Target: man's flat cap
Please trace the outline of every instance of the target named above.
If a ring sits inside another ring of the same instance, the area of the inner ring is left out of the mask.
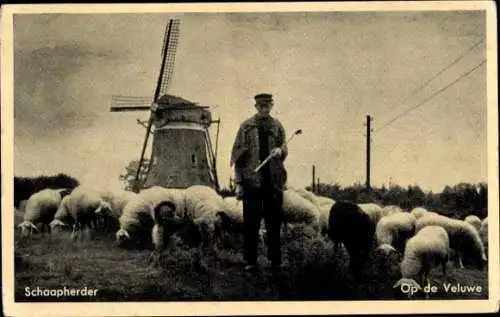
[[[272,100],[272,94],[266,93],[262,93],[255,95],[254,98],[256,101],[263,100]]]

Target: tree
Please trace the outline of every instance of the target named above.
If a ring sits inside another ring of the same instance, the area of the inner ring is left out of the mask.
[[[125,168],[125,172],[119,176],[119,180],[123,182],[125,186],[125,190],[135,191],[136,187],[135,180],[136,175],[139,164],[139,160],[134,160],[130,162]],[[145,158],[141,167],[141,170],[139,174],[138,181],[138,185],[139,187],[143,185],[146,179],[147,175],[148,168],[150,163],[149,159]]]

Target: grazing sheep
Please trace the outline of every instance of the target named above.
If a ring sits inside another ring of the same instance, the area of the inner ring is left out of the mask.
[[[382,216],[382,212],[383,208],[378,205],[373,203],[362,203],[357,205],[362,209],[362,211],[368,214],[371,218],[375,224],[377,224]]]
[[[163,209],[165,214],[164,218],[159,225],[165,227],[172,225],[170,222],[185,219],[182,223],[186,224],[188,223],[200,226],[200,229],[203,229],[202,233],[209,235],[202,238],[206,240],[218,229],[216,222],[216,216],[218,212],[227,210],[227,206],[223,199],[217,193],[213,188],[202,185],[195,185],[188,188],[182,192],[182,198],[177,197],[178,201],[182,201],[182,203],[170,205],[166,204],[167,199],[163,201],[163,206],[159,205],[154,207],[156,215]],[[155,240],[159,241],[163,239],[156,236]],[[161,233],[161,229],[156,231]]]
[[[479,230],[479,234],[484,245],[486,255],[488,252],[488,217],[484,218],[481,224],[481,226]]]
[[[307,190],[302,188],[297,188],[299,189],[289,189],[292,190],[298,194],[319,208],[320,204],[321,206],[320,202],[315,194]]]
[[[480,218],[474,215],[469,215],[463,220],[468,223],[470,223],[479,233],[480,227],[481,229],[482,222]]]
[[[66,195],[62,200],[52,220],[49,225],[52,231],[68,229],[74,224],[74,220],[70,212],[69,204],[70,200],[70,195]]]
[[[101,193],[102,200],[109,204],[109,208],[101,208],[96,211],[97,218],[103,229],[105,231],[109,233],[118,231],[119,225],[119,219],[122,213],[124,208],[128,202],[132,199],[138,195],[134,192],[122,190],[117,191],[105,190]]]
[[[424,285],[424,282],[429,283],[429,274],[434,267],[442,266],[443,278],[443,282],[446,278],[446,265],[448,260],[450,243],[447,231],[440,226],[430,225],[422,229],[413,237],[408,240],[405,250],[403,259],[400,266],[402,277],[393,287],[401,287],[402,283],[412,285],[421,290]],[[415,281],[418,279],[420,284]]]
[[[370,252],[372,247],[375,230],[375,224],[368,214],[362,211],[360,207],[353,203],[341,201],[337,201],[331,208],[329,218],[329,226],[328,233],[335,246],[334,251],[338,253],[340,243],[343,243],[350,257],[350,270],[357,276],[363,265],[369,257]]]
[[[116,244],[119,246],[127,246],[131,244],[137,244],[140,248],[151,247],[151,232],[154,225],[152,214],[152,205],[149,201],[145,199],[139,194],[128,202],[125,206],[119,220],[120,227],[116,234]]]
[[[308,225],[312,227],[318,232],[320,228],[320,212],[318,207],[293,190],[285,190],[283,193],[283,216],[282,221],[286,233],[288,227],[288,223],[297,224],[304,224]]]
[[[203,185],[195,185],[188,188],[184,191],[184,212],[180,212],[175,204],[168,201],[164,201],[154,207],[154,219],[160,213],[162,221],[155,220],[155,224],[152,234],[152,238],[155,248],[150,258],[153,262],[152,265],[157,265],[160,257],[160,253],[165,249],[169,250],[171,243],[171,236],[174,234],[180,237],[189,246],[198,246],[201,254],[205,251],[214,252],[214,242],[220,235],[220,228],[217,223],[217,214],[222,211],[226,211],[227,205],[214,189]]]
[[[128,202],[138,195],[134,192],[124,190],[114,191],[108,190],[104,190],[101,194],[102,199],[110,205],[110,215],[114,218],[119,219],[124,208]]]
[[[376,226],[376,238],[379,246],[386,244],[393,246],[399,253],[403,254],[405,246],[407,240],[414,235],[416,219],[412,214],[404,212],[395,212],[380,219]]]
[[[423,216],[428,214],[429,212],[428,210],[422,207],[415,207],[417,208],[413,208],[410,213],[417,219],[418,219]]]
[[[69,189],[44,189],[30,196],[30,197],[26,203],[24,215],[22,224],[17,225],[21,230],[23,236],[27,236],[35,231],[40,232],[37,226],[40,222],[42,227],[42,233],[47,229],[50,233],[50,228],[49,224],[52,220],[61,202],[62,198],[69,194],[72,191]]]
[[[443,227],[447,231],[450,242],[450,246],[456,253],[459,267],[463,269],[462,255],[470,259],[477,268],[482,269],[487,259],[482,241],[481,240],[478,233],[471,224],[461,220],[454,219],[441,215],[437,215],[426,215],[417,220],[416,225],[416,231],[418,231],[425,227],[434,225]]]
[[[391,205],[383,207],[380,213],[380,215],[381,215],[379,219],[385,216],[398,212],[404,212],[399,206]]]
[[[154,186],[143,190],[134,196],[126,194],[125,199],[129,199],[128,200],[119,219],[120,228],[116,233],[116,241],[119,247],[128,242],[130,243],[135,242],[141,247],[149,247],[152,239],[159,242],[159,238],[153,237],[151,232],[155,223],[161,227],[167,219],[169,215],[169,210],[162,207],[173,206],[174,211],[182,213],[184,209],[184,190],[172,188],[166,188],[158,186]],[[162,231],[159,229],[155,229],[155,234]]]
[[[225,210],[217,212],[216,215],[217,219],[216,223],[220,229],[220,233],[223,239],[226,239],[229,234],[235,234],[239,236],[244,235],[244,225],[243,208],[243,204],[234,197],[227,197],[223,199],[227,207]]]
[[[85,185],[80,185],[73,190],[69,196],[67,204],[68,213],[70,214],[74,222],[73,226],[73,230],[71,234],[71,239],[74,240],[78,237],[82,238],[80,234],[87,228],[89,237],[92,227],[96,230],[97,219],[97,215],[102,209],[106,210],[110,210],[110,205],[102,199],[100,191]]]

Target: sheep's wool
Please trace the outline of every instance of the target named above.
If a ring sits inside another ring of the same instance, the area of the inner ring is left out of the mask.
[[[53,219],[55,220],[53,221],[61,220],[69,216],[70,214],[69,209],[70,195],[66,195],[62,200]]]
[[[190,219],[196,219],[202,217],[215,217],[215,214],[219,211],[225,211],[226,205],[222,197],[218,195],[216,191],[210,187],[202,185],[195,185],[186,189],[185,194],[185,207],[186,213]]]
[[[52,210],[57,209],[61,201],[61,196],[57,190],[49,189],[45,189],[31,195],[26,204],[23,220],[28,222],[35,223],[48,212]]]
[[[488,219],[487,217],[483,219],[479,232],[481,238],[485,246],[488,247]]]
[[[416,220],[417,219],[427,214],[428,212],[429,211],[422,207],[417,207],[413,209],[412,209],[410,213],[415,216]]]
[[[466,222],[470,224],[479,232],[479,231],[481,227],[482,222],[481,222],[480,218],[474,215],[469,215],[463,220]]]
[[[461,220],[454,219],[441,215],[433,214],[435,215],[427,215],[417,220],[416,227],[416,231],[423,230],[424,227],[434,225],[443,227],[447,232],[451,243],[460,239],[469,239],[483,256],[484,258],[484,246],[480,238],[478,233],[471,224]]]
[[[243,205],[242,201],[238,201],[235,197],[225,197],[224,200],[226,207],[225,211],[228,216],[234,221],[238,223],[243,223]]]
[[[444,260],[448,253],[449,245],[449,240],[447,232],[442,227],[436,226],[429,226],[424,228],[407,241],[403,259],[401,263],[401,271],[403,278],[416,278],[421,271],[424,261],[430,261],[426,264],[433,266],[437,266],[438,262]]]
[[[415,225],[416,219],[412,214],[404,212],[397,212],[381,218],[376,227],[376,235],[377,241],[379,245],[386,244],[392,245],[394,241],[398,238],[396,234],[400,231],[409,231],[413,230]]]
[[[358,204],[358,205],[362,211],[369,215],[372,220],[373,220],[376,225],[382,216],[382,207],[376,204],[372,203],[361,203],[363,204]]]
[[[285,190],[283,193],[283,209],[286,221],[288,222],[297,223],[302,223],[300,222],[311,224],[315,223],[318,224],[319,222],[320,214],[318,208],[312,203],[306,199],[296,192],[289,190]]]

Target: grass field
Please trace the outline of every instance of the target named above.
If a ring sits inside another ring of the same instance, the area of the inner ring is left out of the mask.
[[[395,300],[394,284],[400,277],[396,265],[385,265],[383,259],[374,255],[367,265],[359,281],[355,282],[347,271],[348,257],[346,252],[334,257],[331,242],[300,228],[283,237],[283,255],[285,268],[281,275],[273,277],[265,269],[267,264],[263,247],[260,251],[259,263],[263,267],[257,275],[252,276],[242,271],[243,264],[240,244],[233,249],[217,250],[218,259],[211,257],[204,258],[208,271],[194,265],[192,260],[197,250],[184,248],[182,244],[168,254],[166,262],[159,268],[148,268],[149,250],[130,250],[116,247],[112,236],[99,235],[90,240],[72,242],[66,232],[43,237],[39,235],[23,240],[16,229],[15,236],[15,301],[173,301],[307,300]],[[450,268],[447,282],[465,285],[482,285],[483,292],[476,294],[456,294],[440,290],[429,299],[488,299],[487,271]],[[26,297],[24,288],[64,288],[86,288],[99,289],[96,297]],[[433,284],[442,287],[441,271],[436,270],[431,275]],[[16,211],[16,223],[20,222],[22,215]]]

